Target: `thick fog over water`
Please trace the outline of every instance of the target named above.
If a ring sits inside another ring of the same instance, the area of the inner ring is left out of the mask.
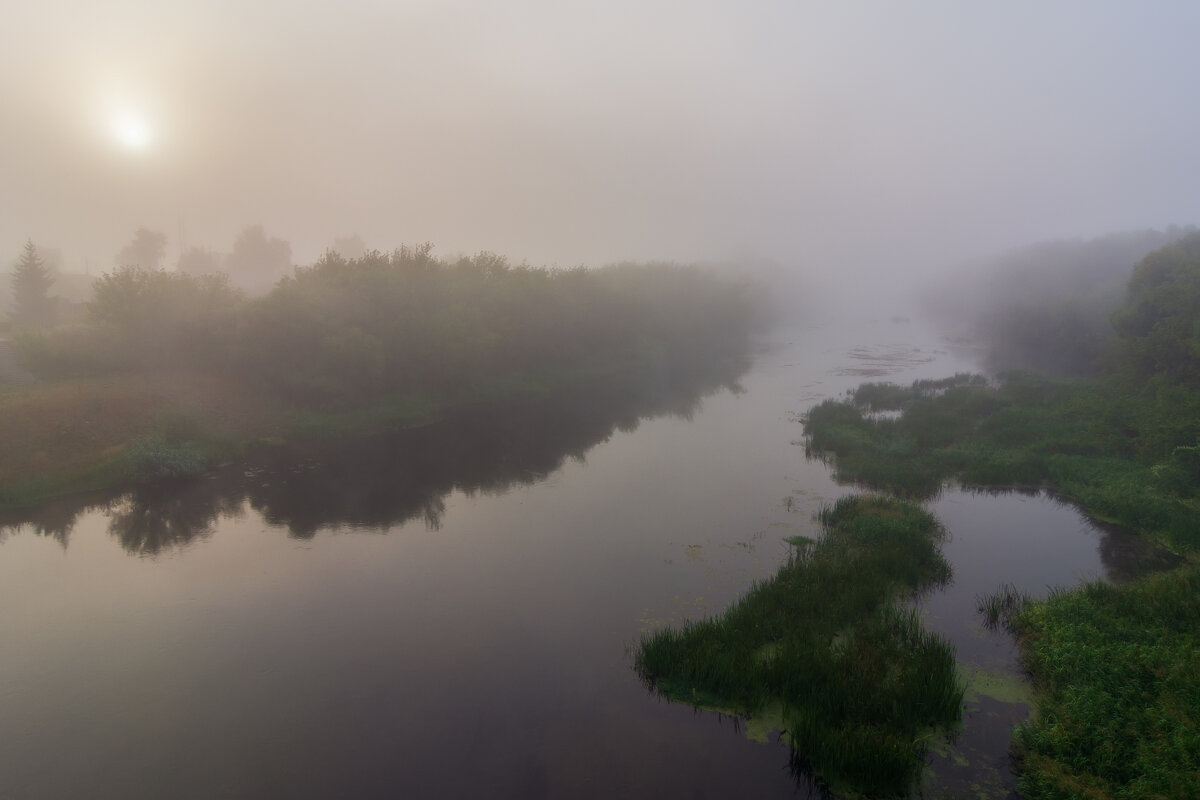
[[[7,6],[0,36],[0,255],[14,260],[26,238],[59,251],[67,271],[107,270],[139,225],[167,234],[166,267],[188,246],[228,252],[238,232],[255,225],[290,244],[294,263],[310,263],[339,237],[357,236],[369,248],[432,240],[442,254],[489,249],[532,264],[598,264],[621,259],[769,260],[818,279],[878,287],[1020,243],[1199,220],[1200,108],[1193,100],[1200,8],[1192,3],[823,4],[802,2],[383,2],[90,2],[50,0]]]

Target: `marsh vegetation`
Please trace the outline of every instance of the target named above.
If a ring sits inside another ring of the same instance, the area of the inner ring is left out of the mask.
[[[1199,783],[1200,723],[1193,713],[1200,690],[1200,633],[1195,564],[1200,545],[1200,365],[1195,347],[1196,319],[1200,318],[1200,235],[1194,233],[1143,258],[1128,281],[1124,303],[1112,313],[1113,343],[1107,354],[1108,371],[1099,379],[1064,381],[1018,373],[1002,376],[994,386],[977,376],[960,375],[940,383],[917,382],[908,387],[867,384],[840,400],[827,400],[810,411],[805,425],[810,453],[833,459],[839,478],[915,497],[931,497],[949,480],[983,487],[1046,487],[1075,501],[1093,515],[1135,530],[1180,554],[1185,562],[1173,571],[1120,586],[1092,582],[1036,602],[1008,588],[980,600],[980,612],[990,624],[1003,624],[1018,633],[1035,684],[1037,715],[1017,733],[1024,794],[1033,798],[1185,796]]]
[[[813,546],[802,543],[774,577],[759,584],[720,616],[660,630],[643,638],[636,652],[636,667],[654,689],[671,699],[751,717],[763,715],[777,719],[801,769],[836,791],[872,795],[904,792],[916,783],[930,739],[959,721],[964,691],[956,669],[953,647],[924,630],[916,614],[901,601],[950,578],[950,569],[937,548],[941,529],[935,519],[915,505],[880,497],[850,495],[820,513],[824,534]]]

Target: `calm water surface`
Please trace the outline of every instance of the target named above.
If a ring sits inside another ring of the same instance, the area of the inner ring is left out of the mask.
[[[635,385],[598,388],[502,412],[478,410],[452,422],[334,452],[278,451],[170,491],[49,507],[26,519],[8,520],[0,547],[0,798],[503,797],[788,797],[812,794],[790,774],[785,745],[749,741],[734,720],[661,701],[647,691],[632,670],[627,648],[653,626],[718,612],[786,557],[785,535],[814,532],[813,511],[850,490],[834,484],[825,465],[805,460],[799,416],[813,403],[869,380],[912,381],[974,368],[969,358],[914,324],[880,323],[792,330],[761,347],[750,367],[701,376],[662,375]],[[946,524],[955,583],[921,602],[929,624],[955,638],[964,663],[996,672],[1015,668],[1008,638],[982,630],[974,614],[974,596],[1007,581],[1034,592],[1127,568],[1131,546],[1119,533],[1096,530],[1071,508],[1044,497],[974,495],[955,490],[931,505]],[[979,784],[1008,791],[1007,729],[1023,706],[976,697],[957,757],[932,757],[936,784],[953,791]]]

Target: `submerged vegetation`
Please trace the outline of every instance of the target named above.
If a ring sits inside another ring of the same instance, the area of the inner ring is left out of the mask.
[[[1140,532],[1185,557],[1183,566],[1120,587],[1098,582],[1055,593],[1045,601],[1028,599],[1007,588],[979,602],[984,619],[1015,631],[1034,681],[1036,714],[1015,735],[1023,795],[1032,798],[1126,798],[1191,796],[1200,782],[1200,570],[1200,349],[1196,341],[1200,314],[1200,234],[1194,233],[1148,256],[1133,270],[1124,305],[1113,313],[1113,345],[1106,357],[1109,370],[1100,379],[1064,381],[1010,373],[993,385],[974,375],[903,387],[868,383],[843,401],[825,401],[810,412],[805,426],[810,453],[835,459],[839,478],[921,498],[937,492],[946,480],[991,487],[1045,487],[1075,500],[1090,514]]]
[[[98,278],[86,322],[51,330],[19,330],[13,342],[22,365],[39,380],[32,386],[0,394],[0,507],[27,504],[56,493],[196,473],[211,462],[236,456],[248,441],[387,429],[427,422],[456,407],[552,391],[571,384],[631,372],[659,372],[690,363],[744,357],[753,309],[744,287],[692,268],[665,263],[557,270],[513,266],[490,252],[449,261],[433,256],[429,244],[347,259],[333,253],[281,280],[267,295],[250,300],[224,277],[126,267]],[[189,418],[183,429],[171,421]]]
[[[924,630],[914,612],[896,601],[949,578],[949,567],[939,552],[940,527],[934,518],[913,504],[881,497],[852,495],[821,511],[824,534],[814,545],[805,545],[769,580],[758,585],[720,617],[690,622],[645,636],[636,653],[636,669],[658,691],[671,699],[748,716],[777,715],[800,767],[835,790],[859,795],[904,792],[917,781],[928,742],[935,730],[955,725],[961,716],[964,687],[957,674],[953,650],[944,640]]]

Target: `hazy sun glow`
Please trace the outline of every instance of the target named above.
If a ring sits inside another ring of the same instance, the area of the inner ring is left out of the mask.
[[[135,112],[125,111],[114,115],[111,121],[111,130],[117,141],[127,149],[136,151],[145,149],[150,143],[153,137],[153,133],[145,118]]]

